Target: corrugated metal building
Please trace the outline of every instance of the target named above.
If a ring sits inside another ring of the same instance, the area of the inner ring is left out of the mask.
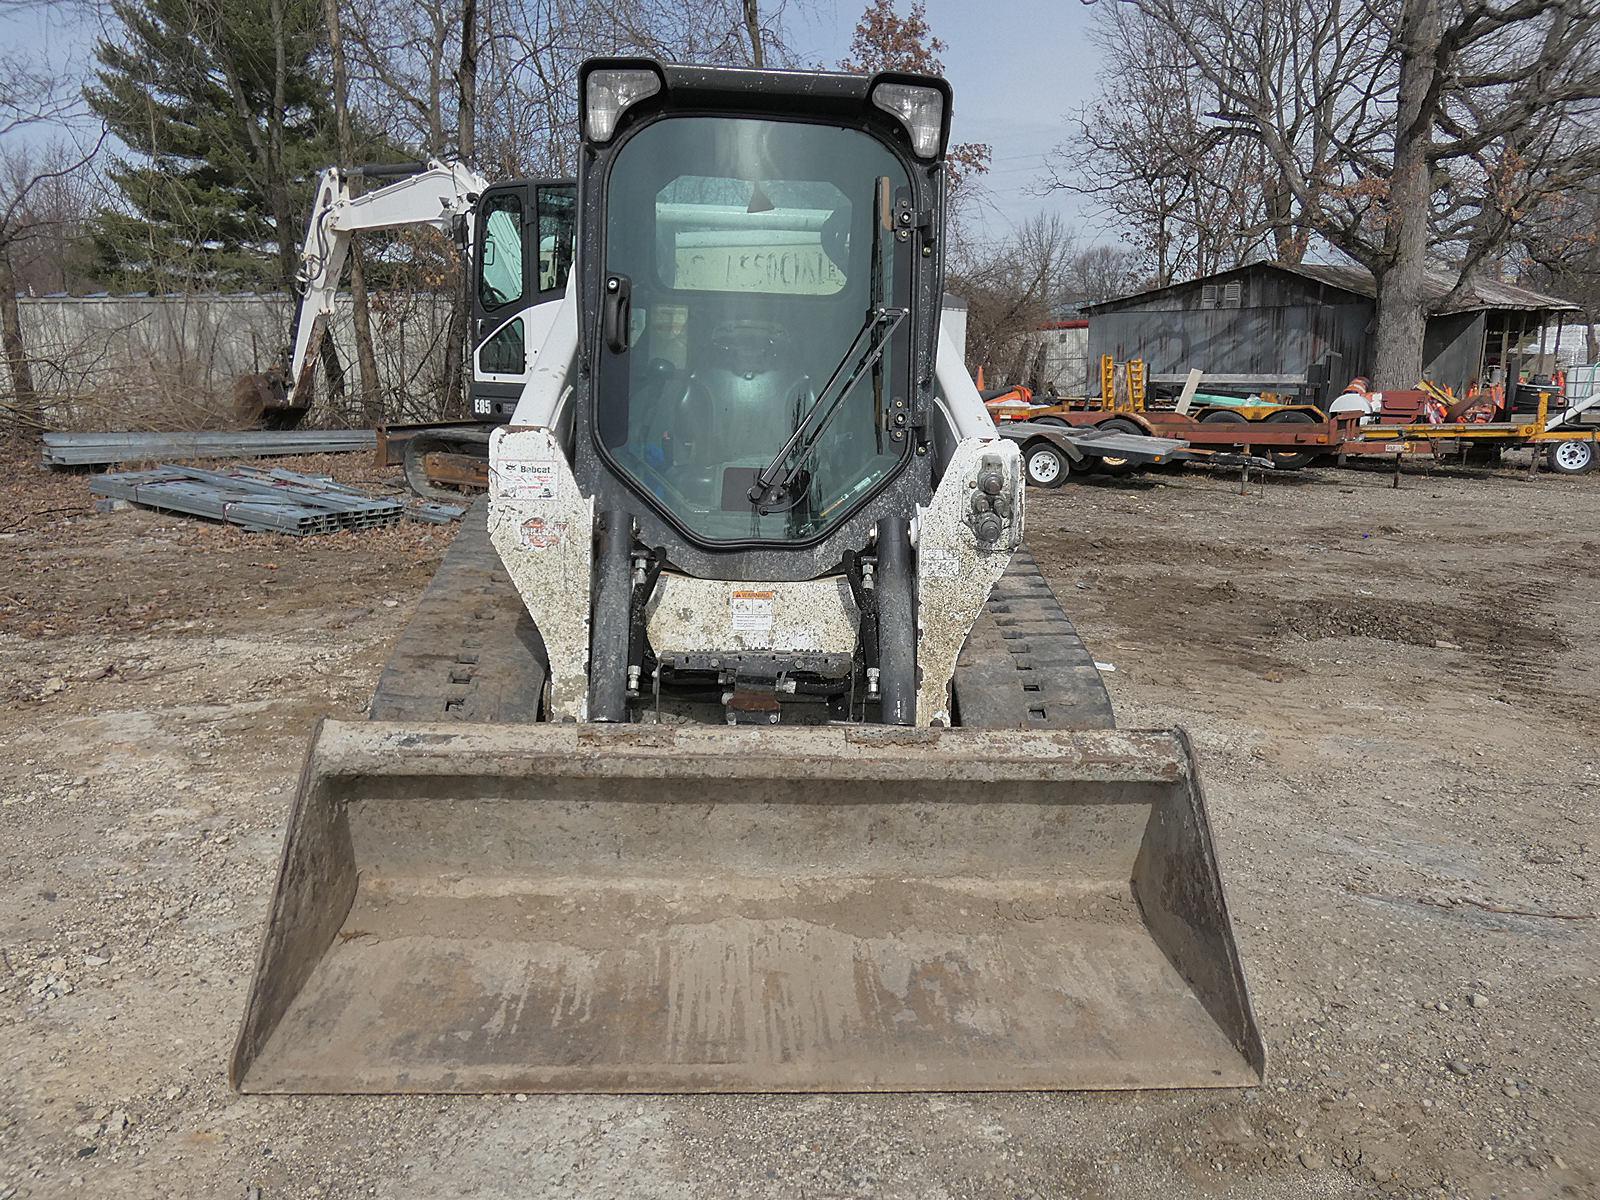
[[[1076,394],[1084,379],[1088,377],[1088,320],[1066,319],[1051,322],[1041,327],[1036,335],[1038,344],[1044,346],[1045,354],[1042,382],[1049,384],[1062,394]]]
[[[1094,368],[1102,355],[1144,359],[1152,384],[1180,384],[1192,367],[1206,372],[1204,387],[1216,391],[1300,391],[1312,399],[1341,390],[1351,377],[1371,374],[1376,287],[1370,271],[1352,266],[1263,262],[1089,306],[1089,393],[1099,390]],[[1497,382],[1504,367],[1512,378],[1538,352],[1544,325],[1577,307],[1562,300],[1503,283],[1482,281],[1446,305],[1455,278],[1431,272],[1425,284],[1430,309],[1424,344],[1424,373],[1429,380],[1463,394],[1474,381]]]

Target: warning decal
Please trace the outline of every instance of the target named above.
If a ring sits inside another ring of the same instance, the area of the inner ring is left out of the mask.
[[[774,592],[769,590],[734,590],[730,596],[732,632],[768,634],[772,631],[774,623]]]
[[[544,550],[561,544],[566,534],[567,522],[559,520],[548,521],[541,517],[534,516],[522,522],[518,530],[518,543],[522,548],[532,550]]]

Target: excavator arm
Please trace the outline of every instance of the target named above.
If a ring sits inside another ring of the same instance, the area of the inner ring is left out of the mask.
[[[468,216],[489,182],[462,162],[429,160],[426,164],[397,167],[371,167],[350,171],[331,166],[320,173],[312,215],[308,225],[297,279],[301,287],[289,377],[292,382],[291,406],[308,404],[314,371],[315,349],[332,314],[352,233],[427,224],[451,234],[462,217]],[[404,173],[403,177],[353,197],[349,180],[358,175],[371,179]],[[466,239],[472,237],[472,222],[465,221]]]

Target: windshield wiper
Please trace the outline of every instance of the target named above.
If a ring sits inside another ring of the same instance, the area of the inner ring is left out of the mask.
[[[863,323],[826,383],[797,424],[791,435],[769,464],[758,473],[748,495],[760,515],[792,508],[802,499],[803,489],[794,488],[821,439],[848,395],[867,371],[876,369],[894,332],[908,315],[908,309],[879,306],[869,310]],[[835,385],[858,354],[858,360],[843,384],[835,390]]]

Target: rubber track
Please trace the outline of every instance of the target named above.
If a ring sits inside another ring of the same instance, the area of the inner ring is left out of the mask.
[[[541,641],[487,536],[487,499],[473,503],[383,670],[369,709],[370,718],[406,722],[535,722],[547,672]],[[973,727],[1078,729],[1114,727],[1114,716],[1101,676],[1030,552],[1019,549],[970,633],[957,663],[954,687],[958,722]]]
[[[1006,573],[995,586],[958,659],[954,681],[956,720],[963,726],[989,728],[1085,729],[1114,728],[1114,715],[1102,676],[1030,552],[1024,547],[1016,552]]]
[[[419,598],[417,609],[397,643],[379,679],[368,713],[370,719],[405,722],[536,722],[547,671],[542,642],[488,538],[486,496],[475,501],[464,516],[438,570]]]

